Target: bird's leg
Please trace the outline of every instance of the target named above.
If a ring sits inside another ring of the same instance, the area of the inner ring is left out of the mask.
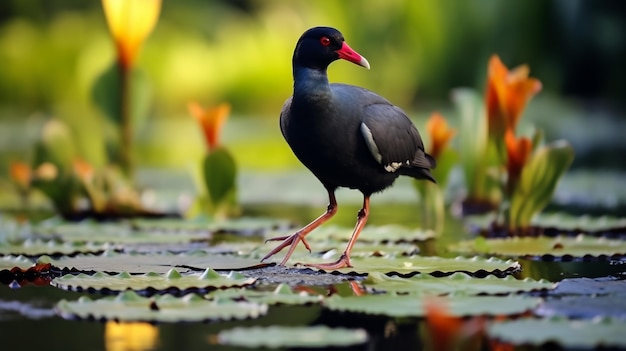
[[[329,202],[326,212],[310,223],[290,236],[284,236],[267,239],[266,242],[271,241],[284,241],[260,260],[263,261],[284,249],[285,247],[290,246],[289,250],[280,264],[284,266],[294,251],[298,243],[301,241],[310,252],[311,250],[310,246],[305,239],[305,236],[310,232],[334,216],[337,211],[337,202],[335,197],[334,190],[328,190]]]
[[[345,250],[338,260],[334,262],[330,263],[312,264],[308,264],[305,266],[313,267],[324,270],[331,270],[343,268],[348,267],[352,267],[350,260],[350,254],[353,247],[356,242],[359,235],[366,223],[369,215],[369,195],[364,195],[363,207],[361,209],[358,213],[357,220],[353,233],[347,245]]]

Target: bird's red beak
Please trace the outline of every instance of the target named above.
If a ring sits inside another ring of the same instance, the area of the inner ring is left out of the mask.
[[[361,66],[369,70],[370,68],[369,62],[363,57],[355,51],[344,41],[341,48],[335,52],[339,55],[339,58],[343,59]]]

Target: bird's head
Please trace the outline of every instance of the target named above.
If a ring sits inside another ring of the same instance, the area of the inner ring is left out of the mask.
[[[303,33],[298,42],[295,49],[293,59],[295,65],[318,69],[325,69],[329,64],[338,59],[343,59],[369,69],[370,67],[369,62],[363,57],[355,51],[346,43],[342,34],[336,29],[329,27],[314,27]]]

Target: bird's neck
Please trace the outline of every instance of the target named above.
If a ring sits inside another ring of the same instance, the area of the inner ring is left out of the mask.
[[[310,102],[329,99],[331,95],[331,92],[326,69],[316,69],[304,67],[299,67],[295,66],[293,71],[294,79],[294,92],[293,96],[294,100]]]

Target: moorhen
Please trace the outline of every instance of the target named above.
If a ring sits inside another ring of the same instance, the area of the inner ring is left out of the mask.
[[[344,252],[336,262],[307,265],[323,269],[336,269],[351,266],[350,252],[368,218],[370,196],[392,185],[398,176],[403,175],[435,182],[429,170],[435,167],[435,160],[426,153],[419,132],[403,111],[384,98],[364,88],[345,84],[329,83],[327,75],[327,65],[338,59],[343,59],[369,69],[368,61],[348,46],[340,32],[331,27],[316,27],[305,31],[297,42],[292,61],[293,67],[294,88],[293,95],[285,102],[280,115],[280,128],[285,139],[298,159],[317,177],[328,192],[329,204],[325,213],[292,235],[267,239],[282,242],[264,257],[262,261],[290,246],[280,265],[285,264],[301,240],[310,252],[310,247],[305,238],[308,233],[331,218],[337,211],[335,192],[338,187],[357,189],[364,195],[363,205],[358,214],[356,226]]]

